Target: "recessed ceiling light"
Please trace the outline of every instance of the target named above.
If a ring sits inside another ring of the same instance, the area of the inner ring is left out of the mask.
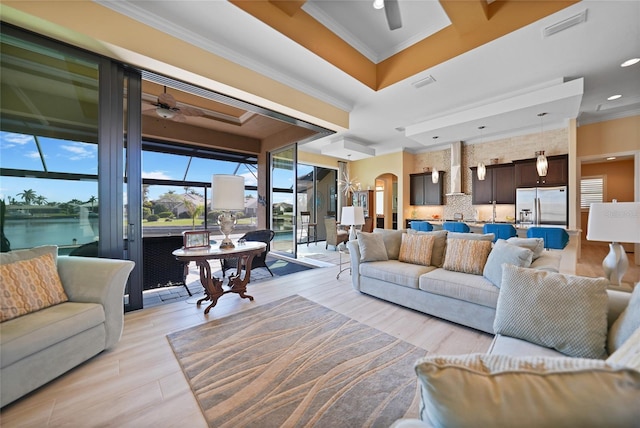
[[[637,64],[639,61],[640,63],[640,58],[633,58],[623,62],[621,65],[621,67],[626,67]]]
[[[609,160],[614,160],[617,158],[614,156],[610,157],[607,157],[606,160],[611,161]]]
[[[618,94],[614,95],[613,95],[607,98],[607,100],[612,101],[612,100],[616,100],[622,97],[622,95]]]

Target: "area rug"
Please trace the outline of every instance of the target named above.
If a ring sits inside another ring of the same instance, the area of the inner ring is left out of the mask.
[[[426,351],[356,321],[300,296],[293,296],[168,335],[168,339],[210,427],[388,427],[397,419],[403,417],[417,417],[418,401],[417,379],[413,367],[416,360],[426,355]]]

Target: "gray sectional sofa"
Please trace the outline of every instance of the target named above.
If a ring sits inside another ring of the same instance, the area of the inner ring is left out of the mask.
[[[133,261],[69,256],[57,257],[57,246],[45,246],[27,250],[22,250],[0,254],[0,262],[4,265],[32,259],[48,254],[53,254],[61,284],[69,300],[4,321],[0,325],[0,408],[45,384],[101,352],[113,346],[120,340],[123,329],[123,291],[130,273],[134,266]]]
[[[359,238],[348,242],[352,271],[352,284],[355,289],[363,293],[437,317],[489,333],[494,333],[493,326],[500,289],[485,276],[443,269],[446,256],[447,244],[452,239],[493,240],[493,234],[456,233],[444,231],[420,232],[409,230],[397,230],[375,229],[373,235],[378,234],[382,237],[388,260],[363,261],[363,238],[370,239],[371,235],[358,234]],[[402,238],[404,233],[433,236],[434,240],[430,265],[424,265],[404,262],[399,260],[399,254]],[[543,242],[517,238],[512,241],[532,248],[532,261],[528,267],[554,272],[558,272],[560,264],[560,252],[543,250]]]

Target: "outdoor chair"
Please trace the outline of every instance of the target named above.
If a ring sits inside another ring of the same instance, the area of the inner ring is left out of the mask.
[[[309,245],[310,239],[311,234],[313,233],[313,238],[314,242],[317,242],[317,223],[311,221],[311,211],[301,211],[300,214],[301,223],[300,234],[300,243],[302,243],[302,232],[306,230],[306,236],[307,246]]]
[[[270,249],[270,242],[274,239],[275,234],[274,230],[264,229],[261,230],[250,231],[238,239],[244,239],[245,241],[258,242],[263,242],[267,244],[265,251],[254,257],[251,263],[251,268],[252,270],[259,267],[265,267],[273,277],[273,274],[265,262]],[[232,258],[228,259],[222,259],[220,260],[223,277],[225,277],[226,271],[230,269],[237,269],[238,263],[238,258]]]
[[[326,232],[326,240],[325,249],[328,249],[328,245],[333,245],[336,251],[338,244],[348,241],[349,237],[349,231],[342,229],[338,229],[338,225],[335,216],[325,216],[324,221]]]

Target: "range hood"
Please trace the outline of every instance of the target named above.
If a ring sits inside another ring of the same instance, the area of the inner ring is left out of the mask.
[[[445,195],[448,196],[465,195],[462,191],[462,168],[461,164],[462,154],[462,141],[451,143],[450,147],[451,151],[451,157],[450,174],[451,192]]]

